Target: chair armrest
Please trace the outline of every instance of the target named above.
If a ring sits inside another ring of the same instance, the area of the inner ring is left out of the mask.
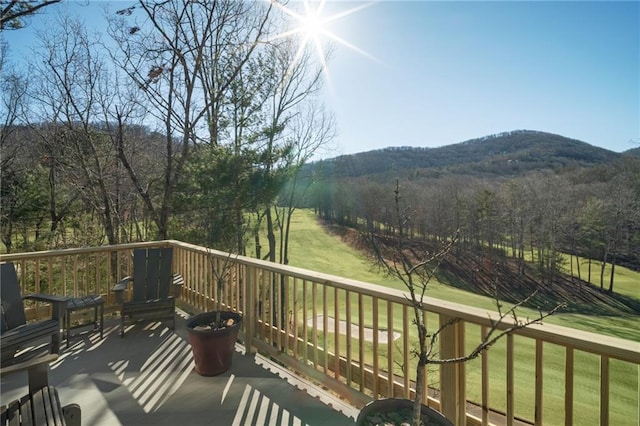
[[[58,354],[49,354],[5,367],[0,368],[0,376],[4,376],[15,373],[24,371],[28,371],[28,378],[29,392],[33,393],[42,388],[48,386],[48,372],[50,363],[58,359]]]
[[[59,358],[59,354],[48,354],[34,358],[8,366],[0,368],[0,376],[4,376],[23,371],[27,371],[31,369],[37,368],[42,365],[48,366],[50,363],[55,361]]]
[[[67,426],[81,426],[81,409],[79,405],[74,403],[75,404],[69,404],[62,407],[63,417]]]
[[[38,293],[31,293],[24,296],[23,299],[30,299],[39,301],[43,302],[54,303],[66,303],[70,297]]]
[[[119,304],[121,304],[125,303],[124,292],[130,282],[134,280],[132,275],[124,277],[124,278],[119,282],[113,286],[111,290],[116,293],[116,299]]]
[[[111,290],[115,292],[121,292],[125,290],[129,283],[133,280],[133,276],[128,276],[126,277],[125,277],[119,282],[113,286]]]
[[[50,303],[52,306],[52,319],[61,319],[64,315],[66,308],[67,301],[70,299],[66,296],[51,295],[49,294],[35,293],[24,295],[23,299],[36,300],[36,301]]]

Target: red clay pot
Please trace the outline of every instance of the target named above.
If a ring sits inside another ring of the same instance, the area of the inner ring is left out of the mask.
[[[221,316],[222,320],[225,321],[231,318],[235,321],[233,326],[220,329],[193,329],[199,325],[205,325],[214,322],[216,317],[216,312],[207,312],[193,316],[186,322],[186,327],[194,358],[196,372],[203,376],[215,376],[223,373],[227,371],[231,368],[235,344],[241,325],[242,317],[239,313],[227,311],[222,311]]]

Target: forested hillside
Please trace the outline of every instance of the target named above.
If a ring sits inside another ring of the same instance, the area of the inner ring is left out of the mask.
[[[590,315],[613,316],[640,315],[640,298],[631,297],[627,294],[603,291],[597,286],[586,281],[589,274],[585,270],[581,278],[558,272],[552,276],[546,275],[536,262],[520,262],[516,256],[510,256],[498,247],[490,251],[487,247],[479,247],[462,242],[457,242],[450,251],[445,254],[436,274],[438,281],[465,291],[493,298],[497,296],[502,300],[512,303],[520,303],[533,309],[546,309],[563,304],[562,312]],[[384,254],[385,258],[392,258],[398,240],[397,236],[390,236],[388,231],[367,230],[329,224],[323,221],[325,231],[340,237],[341,241],[370,258],[376,256],[369,242],[373,236],[377,242],[376,249]],[[415,235],[410,237],[405,236],[403,244],[414,253],[436,253],[443,246],[438,242]]]
[[[257,232],[268,210],[261,210],[274,198],[279,211],[270,218],[275,227],[268,246],[286,245],[287,218],[296,207],[312,207],[323,220],[365,231],[392,232],[393,190],[398,179],[405,208],[412,210],[411,232],[427,242],[450,238],[458,232],[461,245],[474,256],[490,253],[489,263],[512,257],[520,274],[531,260],[541,275],[552,281],[559,276],[564,253],[605,264],[622,265],[640,271],[640,158],[627,153],[619,154],[544,132],[518,131],[484,137],[438,149],[398,148],[370,152],[307,165],[296,174],[294,167],[267,176],[258,165],[261,157],[236,156],[224,148],[207,153],[195,150],[186,163],[185,177],[170,205],[169,236],[195,243],[229,244],[229,236],[246,252],[286,263],[286,251],[276,260],[273,249],[263,250]],[[104,155],[101,165],[104,170],[120,170],[120,179],[112,174],[99,179],[92,176],[92,166],[81,159],[82,152],[76,144],[84,139],[108,146],[117,136],[108,125],[94,125],[85,136],[67,127],[41,125],[12,127],[3,143],[2,239],[6,249],[37,249],[113,241],[100,227],[110,225],[119,242],[155,238],[152,216],[137,191],[150,191],[163,179],[156,166],[166,160],[159,154],[165,136],[139,126],[129,126],[124,129],[137,179],[150,183],[149,189],[132,187],[117,164],[117,156]],[[614,273],[593,277],[590,269],[569,268],[571,277],[598,283],[602,289],[615,290]],[[117,196],[117,204],[106,203],[113,210],[108,221],[100,219],[110,211],[100,208],[104,190]]]
[[[218,2],[164,1],[160,2],[115,2],[101,10],[98,25],[88,25],[86,19],[67,7],[52,15],[46,30],[34,38],[30,55],[10,51],[11,46],[3,44],[0,55],[3,64],[0,119],[1,240],[7,252],[38,250],[174,238],[245,254],[247,241],[255,241],[256,228],[267,227],[270,235],[262,254],[275,262],[277,217],[272,216],[272,207],[285,183],[318,148],[332,139],[335,127],[330,114],[318,105],[324,73],[304,40],[294,36],[271,43],[289,17],[285,9],[268,2]],[[13,2],[5,11],[20,9],[23,17],[34,11],[26,2]],[[22,32],[20,19],[12,19],[13,29]]]
[[[623,154],[628,155],[639,157],[640,157],[640,147],[636,148],[630,149],[624,152]]]
[[[425,241],[439,241],[460,234],[460,245],[473,256],[493,264],[507,258],[514,259],[517,272],[525,274],[525,266],[532,262],[542,281],[554,282],[561,274],[562,266],[566,266],[572,277],[598,283],[600,288],[614,290],[614,265],[622,265],[640,271],[640,159],[632,155],[615,153],[581,142],[541,132],[517,131],[490,136],[436,149],[405,148],[389,149],[342,157],[308,166],[314,182],[308,188],[307,206],[314,208],[320,217],[330,222],[369,232],[392,232],[393,194],[397,180],[401,189],[404,208],[412,212],[411,233]],[[564,254],[590,259],[601,264],[613,264],[613,270],[593,278],[589,262],[586,270],[565,264]]]
[[[339,157],[315,163],[308,167],[321,176],[344,177],[368,176],[373,179],[382,180],[392,177],[436,177],[457,174],[494,177],[495,176],[515,176],[533,171],[554,170],[570,167],[585,167],[601,164],[608,164],[623,155],[593,146],[587,143],[557,135],[538,131],[518,130],[487,136],[438,148],[394,147]]]

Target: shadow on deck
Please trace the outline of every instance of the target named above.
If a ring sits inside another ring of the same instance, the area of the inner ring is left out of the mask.
[[[134,425],[252,425],[354,425],[357,410],[297,377],[291,375],[260,355],[243,355],[243,348],[237,345],[231,370],[217,377],[202,377],[195,372],[183,320],[178,314],[175,333],[160,323],[141,323],[129,328],[124,339],[119,338],[117,320],[106,320],[104,339],[100,340],[98,334],[84,334],[72,340],[69,347],[64,346],[60,358],[51,366],[50,383],[58,387],[62,404],[78,403],[82,410],[82,424],[91,426]],[[26,373],[3,378],[0,390],[3,404],[26,394]]]

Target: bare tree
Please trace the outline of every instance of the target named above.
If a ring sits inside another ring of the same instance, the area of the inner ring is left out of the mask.
[[[26,107],[27,98],[28,78],[12,71],[2,73],[0,82],[2,90],[0,97],[2,104],[0,111],[0,151],[2,154],[0,157],[0,174],[12,169],[11,164],[20,157],[20,151],[24,150],[28,148],[21,144],[14,143],[10,145],[10,137],[17,129],[17,125],[21,122],[20,117],[25,117],[23,112]],[[1,44],[0,48],[2,51],[1,55],[4,58],[6,54],[6,44]]]
[[[160,185],[156,187],[145,181],[125,152],[119,151],[119,157],[137,191],[158,228],[159,238],[167,238],[172,197],[183,176],[185,162],[193,145],[206,141],[214,145],[218,144],[221,137],[220,125],[225,119],[222,108],[224,98],[255,49],[266,28],[271,6],[255,2],[239,2],[228,0],[213,2],[182,0],[158,2],[140,1],[134,6],[120,11],[111,21],[111,33],[118,44],[120,52],[112,57],[134,84],[144,94],[149,123],[158,127],[165,136],[164,158],[161,164],[163,179]],[[128,21],[131,16],[142,19],[141,25]]]
[[[306,111],[298,115],[293,119],[291,127],[292,132],[291,137],[292,148],[285,158],[285,168],[289,171],[286,175],[288,179],[286,185],[280,193],[274,210],[276,214],[276,223],[279,233],[279,264],[289,264],[289,238],[292,216],[297,208],[302,205],[311,181],[307,180],[300,188],[300,174],[303,167],[317,151],[328,144],[335,136],[334,118],[327,114],[324,109],[311,104]]]
[[[268,251],[264,257],[273,262],[278,261],[277,232],[280,231],[280,263],[288,263],[288,235],[291,216],[293,209],[279,211],[274,205],[278,194],[288,180],[295,187],[295,173],[310,157],[318,147],[329,140],[333,131],[333,123],[324,115],[321,109],[314,110],[308,107],[308,103],[312,101],[320,88],[322,68],[312,62],[309,50],[299,52],[299,40],[285,39],[277,43],[272,41],[265,46],[264,62],[262,64],[264,74],[263,89],[265,96],[263,107],[264,120],[258,135],[261,146],[259,156],[262,181],[266,183],[257,212],[257,218],[266,220]],[[279,297],[282,305],[278,306],[276,291],[272,295],[272,315],[274,323],[287,321],[284,309],[284,297]],[[255,232],[256,252],[259,252],[259,234]],[[283,294],[285,285],[283,279],[280,283],[280,293]],[[274,282],[274,289],[278,285]]]
[[[62,0],[46,0],[36,1],[14,0],[4,0],[0,2],[1,11],[0,20],[0,30],[15,30],[25,27],[24,19],[37,13],[44,7],[60,2]]]
[[[97,212],[107,241],[111,244],[118,244],[117,223],[118,212],[113,198],[116,173],[116,155],[110,140],[97,124],[102,115],[99,99],[113,96],[110,75],[99,51],[100,44],[88,34],[83,22],[61,13],[55,24],[39,34],[40,48],[36,52],[33,68],[36,84],[31,94],[41,121],[51,124],[41,136],[42,155],[46,156],[50,175],[50,210],[52,235],[68,211],[69,204],[79,195],[92,212]],[[63,183],[72,189],[64,203],[59,204],[57,186]]]
[[[413,426],[420,426],[424,384],[424,372],[428,365],[438,365],[465,362],[476,358],[504,336],[543,320],[565,305],[557,305],[546,312],[540,311],[538,316],[532,319],[518,317],[518,308],[528,302],[534,294],[505,309],[496,293],[497,318],[491,318],[491,324],[487,332],[476,346],[465,355],[454,358],[440,358],[438,349],[439,339],[443,331],[461,319],[455,318],[443,324],[433,333],[429,333],[425,320],[423,301],[430,282],[435,276],[441,263],[456,242],[457,236],[444,242],[440,248],[431,252],[416,249],[406,232],[412,219],[414,211],[411,207],[403,203],[399,182],[395,184],[394,199],[396,220],[395,235],[390,238],[380,238],[373,233],[369,234],[368,239],[375,255],[375,261],[386,273],[402,282],[409,293],[408,298],[413,310],[413,323],[418,333],[418,347],[413,351],[418,360],[415,373],[415,396],[412,422]]]
[[[604,280],[604,270],[608,261],[611,267],[609,279],[608,291],[613,292],[614,286],[615,269],[621,256],[629,252],[628,248],[630,236],[637,227],[640,216],[640,195],[637,189],[632,187],[633,177],[633,170],[626,170],[615,176],[607,186],[607,191],[604,206],[604,210],[607,224],[604,229],[605,248],[601,264],[601,287]]]

